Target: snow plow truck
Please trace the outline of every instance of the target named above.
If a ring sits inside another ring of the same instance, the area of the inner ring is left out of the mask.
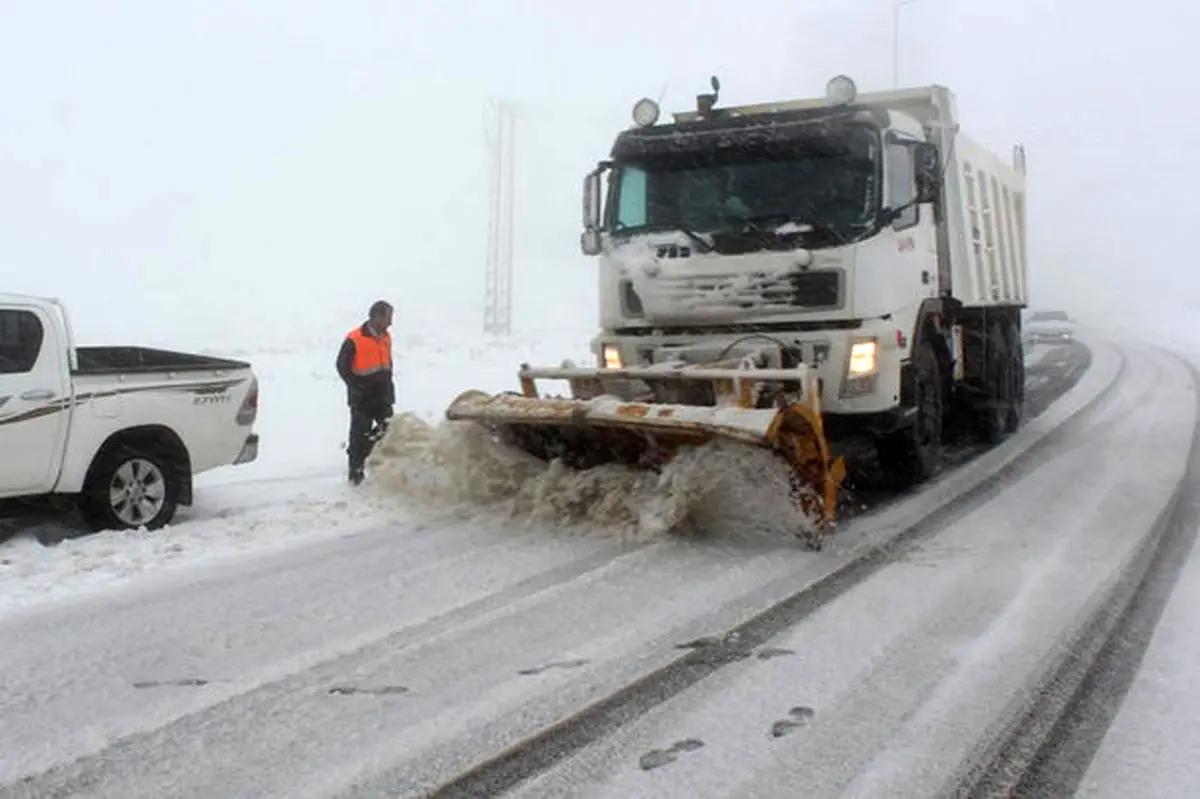
[[[884,472],[910,485],[931,476],[943,438],[967,428],[992,443],[1020,425],[1025,380],[1020,313],[1027,300],[1025,150],[1016,145],[1010,162],[998,157],[960,133],[953,94],[939,85],[860,94],[850,78],[840,75],[828,82],[824,97],[719,109],[719,81],[697,99],[697,108],[660,125],[658,103],[645,98],[633,106],[633,126],[618,135],[610,156],[584,178],[582,251],[599,259],[600,332],[592,342],[596,366],[519,367],[520,391],[494,395],[467,390],[447,408],[448,419],[476,421],[526,452],[582,470],[611,461],[657,470],[682,449],[725,438],[774,450],[789,466],[793,501],[804,517],[796,533],[816,549],[832,527],[845,470],[841,444],[854,440],[872,447]],[[538,380],[567,381],[571,397],[539,397]]]

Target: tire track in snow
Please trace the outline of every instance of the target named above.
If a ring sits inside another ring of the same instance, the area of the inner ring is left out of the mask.
[[[911,549],[915,543],[934,536],[1037,467],[1040,458],[1083,429],[1111,403],[1126,371],[1125,356],[1118,352],[1120,362],[1113,379],[1083,405],[1025,451],[954,498],[904,528],[882,544],[850,557],[846,562],[780,602],[725,633],[715,645],[697,649],[579,712],[436,788],[431,797],[476,797],[497,795],[556,765],[568,756],[638,718],[726,666],[741,661],[779,633],[798,624],[821,607],[838,598]],[[382,794],[390,778],[383,774],[373,783]]]
[[[597,540],[578,552],[567,549],[555,556],[536,556],[538,535],[529,533],[466,552],[428,539],[447,530],[434,528],[418,539],[427,546],[423,559],[403,570],[392,585],[375,585],[374,593],[385,591],[401,617],[381,626],[376,622],[318,646],[308,640],[330,626],[316,615],[302,623],[298,642],[280,636],[289,630],[258,630],[260,622],[252,604],[245,619],[220,611],[200,625],[180,624],[178,637],[173,632],[152,637],[143,651],[132,649],[122,657],[121,683],[151,682],[151,675],[204,680],[213,684],[181,701],[143,709],[123,707],[111,667],[104,662],[103,640],[85,640],[81,649],[64,640],[53,664],[53,695],[44,696],[46,675],[34,656],[45,656],[22,648],[0,657],[6,669],[6,685],[0,686],[0,716],[10,720],[26,715],[38,726],[4,727],[12,737],[0,762],[0,774],[9,777],[14,770],[51,775],[113,749],[133,749],[143,740],[186,719],[218,717],[254,695],[275,696],[301,691],[316,673],[338,674],[339,664],[412,647],[461,626],[633,556],[650,545]],[[117,597],[117,606],[135,611],[138,601],[146,603],[151,627],[186,611],[185,603],[160,600],[154,593]],[[419,602],[425,614],[414,619],[411,608],[423,592],[453,589],[464,571],[472,573],[477,584],[494,587],[468,599],[440,598]],[[232,622],[260,640],[226,649],[220,639],[206,640]],[[253,600],[254,571],[238,572],[231,590],[235,598]],[[286,572],[270,577],[268,599],[287,595],[286,587],[304,576]],[[282,649],[267,665],[245,673],[237,670],[238,662],[256,663],[255,653],[274,644]],[[26,628],[51,620],[65,621],[66,607],[16,620]],[[197,660],[180,654],[205,648],[210,653],[181,676],[172,664]],[[79,716],[71,697],[102,703],[89,715]],[[101,610],[87,608],[86,621],[105,637],[109,620],[89,617]],[[56,750],[73,752],[75,760],[55,766],[45,760]],[[29,739],[46,741],[44,753],[35,748],[24,758],[18,743]],[[292,613],[307,615],[319,613],[319,597],[310,597],[313,607],[293,606]],[[357,555],[378,562],[385,553],[378,543]],[[217,574],[205,578],[209,591],[222,591]],[[56,721],[57,715],[76,713],[71,729]],[[353,566],[355,553],[343,551],[332,556]],[[347,573],[323,558],[316,566],[328,565],[334,575]],[[100,661],[82,671],[76,665],[91,656]],[[43,636],[69,627],[44,627]],[[367,586],[355,586],[350,592],[372,593]],[[138,630],[125,630],[126,637],[139,638]],[[14,640],[21,640],[21,627],[16,628]]]
[[[977,764],[957,785],[953,795],[978,799],[997,797],[1073,796],[1113,722],[1136,675],[1166,604],[1200,532],[1200,426],[1192,430],[1187,468],[1174,489],[1169,503],[1121,576],[1092,611],[1076,636],[1063,646],[1061,655],[1030,694],[1036,698],[1023,712],[1012,719]],[[1193,364],[1171,353],[1171,357],[1186,365],[1191,376],[1200,420],[1200,373]]]

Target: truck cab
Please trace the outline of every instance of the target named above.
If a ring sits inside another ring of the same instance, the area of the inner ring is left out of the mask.
[[[1019,348],[1019,309],[1024,303],[1023,216],[1020,223],[1020,261],[1012,233],[995,226],[1000,198],[995,179],[1023,199],[1023,167],[1007,167],[958,133],[953,96],[941,86],[858,95],[852,80],[840,75],[828,83],[826,97],[716,109],[718,86],[697,98],[697,109],[659,125],[657,104],[645,99],[635,106],[634,126],[618,135],[609,157],[584,179],[582,250],[599,258],[600,332],[593,344],[600,365],[610,368],[677,361],[700,363],[771,349],[775,367],[804,364],[818,372],[822,404],[831,435],[864,436],[912,456],[914,430],[929,416],[937,439],[951,407],[986,416],[994,435],[1014,426],[1020,394],[1014,348]]]

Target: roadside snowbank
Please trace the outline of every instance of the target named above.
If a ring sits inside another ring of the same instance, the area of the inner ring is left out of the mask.
[[[374,457],[376,481],[371,488],[381,498],[400,502],[409,509],[473,518],[486,525],[499,517],[535,525],[585,527],[596,532],[628,539],[646,539],[678,531],[733,530],[739,536],[788,536],[804,531],[805,519],[796,513],[789,499],[788,469],[782,460],[767,450],[718,440],[681,453],[657,473],[611,464],[581,472],[543,462],[495,442],[488,432],[473,424],[453,423],[430,426],[414,418],[398,418]]]

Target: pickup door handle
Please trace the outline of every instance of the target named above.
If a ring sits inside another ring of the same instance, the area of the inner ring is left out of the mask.
[[[35,389],[21,393],[20,399],[27,401],[49,400],[54,398],[55,392],[49,389]]]

